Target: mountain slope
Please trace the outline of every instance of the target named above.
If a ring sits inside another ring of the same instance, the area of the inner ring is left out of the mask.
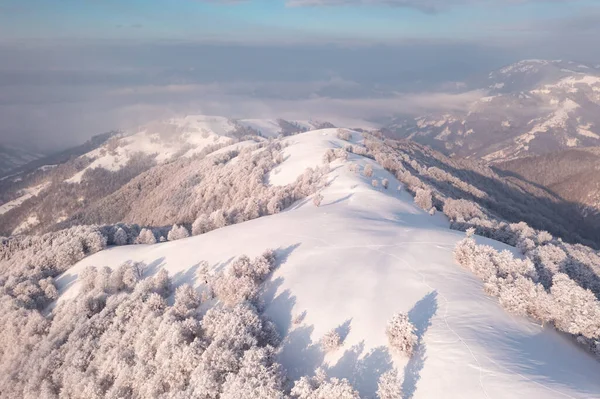
[[[490,73],[487,80],[474,88],[487,92],[485,96],[476,101],[465,112],[435,113],[414,118],[399,118],[384,130],[389,134],[397,137],[408,138],[428,145],[447,154],[473,158],[481,158],[488,162],[504,161],[529,155],[537,155],[568,148],[596,146],[600,145],[600,71],[594,68],[566,61],[525,60]]]
[[[532,182],[545,186],[566,200],[591,208],[596,212],[600,211],[600,148],[586,148],[584,149],[573,149],[532,157],[528,157],[506,162],[497,163],[496,167],[503,170],[512,172]]]
[[[272,317],[284,339],[278,358],[293,378],[312,373],[320,365],[325,366],[329,375],[348,378],[363,396],[373,396],[377,388],[377,377],[393,366],[405,371],[404,391],[415,398],[504,398],[531,397],[560,398],[564,397],[587,398],[600,396],[600,364],[555,331],[505,313],[495,301],[485,296],[481,282],[453,262],[452,248],[464,235],[448,229],[449,224],[441,214],[431,216],[416,207],[407,191],[395,189],[400,183],[373,160],[350,154],[349,162],[373,167],[374,175],[368,178],[348,170],[348,161],[335,160],[331,165],[330,184],[322,192],[324,198],[319,208],[306,200],[281,213],[216,230],[196,237],[149,246],[143,245],[110,248],[81,261],[57,280],[61,296],[59,301],[66,301],[77,293],[80,285],[77,278],[87,265],[115,267],[126,261],[145,261],[151,274],[165,267],[178,283],[189,282],[197,286],[202,284],[195,271],[200,260],[207,260],[213,270],[225,268],[235,256],[243,253],[253,256],[268,248],[277,249],[281,264],[267,282],[261,295],[268,315]],[[284,149],[284,160],[268,177],[272,185],[283,185],[293,181],[308,167],[320,165],[323,151],[344,145],[333,130],[311,132],[289,138],[290,145]],[[392,314],[401,311],[408,312],[423,341],[412,359],[388,352],[385,326]],[[317,343],[328,330],[339,327],[345,337],[342,349],[325,355]],[[391,188],[373,187],[371,179],[389,179]],[[499,249],[513,249],[497,242],[479,238]]]
[[[44,155],[39,153],[17,148],[0,145],[0,177],[3,177],[11,171],[37,159],[44,157]]]
[[[186,117],[155,121],[126,132],[114,132],[97,136],[83,145],[26,165],[14,175],[0,181],[0,236],[35,231],[46,231],[71,218],[79,211],[91,209],[97,203],[119,190],[133,179],[154,167],[176,162],[184,163],[198,161],[210,154],[223,154],[218,151],[237,151],[254,144],[263,142],[281,135],[286,136],[323,126],[332,126],[326,122],[256,119],[236,120],[215,116],[191,115]],[[97,223],[107,223],[106,219]],[[36,196],[26,194],[35,192]]]

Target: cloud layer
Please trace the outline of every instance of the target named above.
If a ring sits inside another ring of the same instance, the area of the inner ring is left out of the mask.
[[[467,5],[510,5],[535,2],[574,2],[579,0],[287,0],[286,5],[293,7],[341,6],[357,5],[372,6],[380,6],[399,7],[416,9],[426,13],[436,13],[456,6]]]

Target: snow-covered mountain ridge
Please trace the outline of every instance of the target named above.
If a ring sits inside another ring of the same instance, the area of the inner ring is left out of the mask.
[[[213,271],[223,268],[238,254],[258,255],[266,248],[275,248],[283,261],[267,282],[261,295],[267,315],[273,319],[284,340],[278,358],[292,379],[312,374],[317,367],[324,366],[329,376],[347,378],[364,397],[374,397],[379,376],[393,367],[404,371],[403,391],[413,398],[477,398],[560,397],[587,398],[600,396],[600,385],[597,380],[600,364],[552,329],[506,313],[496,302],[485,295],[481,282],[454,262],[452,254],[455,244],[465,235],[448,229],[449,225],[442,214],[431,216],[416,206],[406,190],[396,190],[401,183],[375,161],[351,154],[347,161],[333,161],[320,207],[304,201],[281,213],[226,227],[198,236],[166,243],[109,248],[83,260],[57,279],[61,302],[69,300],[79,289],[78,277],[87,265],[115,267],[126,261],[144,261],[153,273],[166,268],[178,284],[186,282],[202,287],[193,267],[203,260],[208,261]],[[287,139],[283,161],[270,175],[270,184],[283,185],[293,181],[308,167],[318,166],[325,151],[345,146],[333,129],[306,133]],[[422,339],[417,356],[410,358],[389,352],[386,346],[385,324],[395,312],[409,312]],[[319,346],[320,337],[333,328],[339,328],[346,335],[342,347],[333,353],[324,353]],[[373,167],[374,175],[368,178],[349,170],[349,164]],[[487,239],[477,239],[500,249],[514,249]],[[373,187],[373,181],[389,180],[389,188]]]
[[[206,157],[185,157],[150,168],[72,219],[69,228],[38,236],[16,236],[0,240],[0,319],[6,327],[0,345],[0,391],[15,396],[124,397],[174,395],[215,399],[430,398],[599,397],[597,350],[600,322],[598,253],[581,245],[572,245],[519,221],[554,213],[549,197],[539,198],[534,209],[526,206],[529,197],[515,182],[500,180],[490,169],[468,170],[467,166],[417,144],[384,140],[382,136],[335,128],[307,132],[230,150],[226,147]],[[389,322],[400,314],[413,325],[411,352],[393,345]],[[87,219],[102,216],[115,221],[103,226],[81,226]],[[455,229],[476,228],[476,242]],[[61,183],[61,187],[86,186],[81,184]]]
[[[486,91],[486,95],[473,103],[465,112],[444,113],[425,115],[415,118],[400,118],[386,129],[397,137],[407,137],[431,146],[448,154],[467,157],[481,158],[488,162],[504,161],[530,155],[537,155],[568,148],[598,146],[600,141],[600,72],[597,68],[568,61],[525,60],[490,73],[487,80],[479,84],[478,89]]]
[[[68,157],[50,165],[33,164],[30,168],[0,180],[0,216],[12,210],[6,217],[10,219],[4,223],[1,234],[24,232],[36,228],[45,228],[68,219],[76,211],[117,190],[131,179],[154,166],[181,160],[221,154],[225,151],[239,150],[251,144],[322,127],[332,127],[328,122],[306,121],[289,121],[281,119],[241,119],[235,120],[218,116],[190,115],[185,117],[154,121],[128,131],[103,135],[101,139],[87,143],[80,147],[88,149],[78,153],[76,158]],[[52,198],[54,194],[61,198],[45,204],[43,198]],[[51,218],[41,208],[53,208]],[[65,193],[69,198],[65,203]]]

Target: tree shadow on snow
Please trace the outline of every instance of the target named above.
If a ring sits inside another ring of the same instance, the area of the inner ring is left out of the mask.
[[[334,330],[339,334],[341,342],[343,343],[345,341],[351,330],[351,325],[352,319],[348,319]]]
[[[200,264],[198,263],[188,269],[183,272],[178,272],[174,275],[173,275],[171,279],[173,287],[177,287],[183,284],[195,285],[196,280],[198,276],[197,271],[199,270]]]
[[[331,205],[337,204],[350,199],[354,194],[355,193],[351,193],[347,195],[324,205],[328,206]]]
[[[342,378],[346,378],[352,383],[353,387],[359,391],[361,397],[375,397],[380,376],[393,368],[393,364],[392,359],[387,347],[383,346],[375,348],[364,354],[364,341],[348,349],[335,365],[327,369],[327,374],[333,377]]]
[[[164,266],[165,257],[160,257],[145,266],[143,272],[143,277],[145,278],[151,276],[152,276],[157,273],[162,266]],[[132,261],[127,261],[130,262]]]
[[[282,349],[279,356],[282,363],[286,365],[287,372],[290,380],[295,381],[303,376],[314,375],[315,370],[322,365],[324,358],[324,354],[321,349],[319,343],[313,343],[311,337],[314,330],[314,326],[301,325],[288,333],[282,344]]]
[[[437,313],[438,306],[437,301],[437,291],[432,291],[415,304],[408,314],[409,319],[416,329],[415,333],[417,337],[417,342],[412,355],[404,369],[404,377],[402,386],[402,390],[406,399],[412,398],[416,390],[417,385],[420,378],[420,374],[424,366],[426,359],[426,346],[423,340],[425,334],[427,330],[431,325],[433,316]]]
[[[213,269],[215,273],[219,273],[223,271],[228,265],[232,263],[235,258],[236,257],[232,257],[227,260],[216,265]]]
[[[282,265],[286,263],[289,257],[292,253],[294,251],[299,247],[300,247],[301,243],[297,243],[295,244],[287,247],[275,249],[276,260],[276,264],[275,269],[279,268]]]
[[[289,257],[301,244],[298,243],[293,245],[275,250],[276,264],[268,279],[262,285],[260,297],[259,308],[267,311],[270,317],[276,325],[281,336],[285,336],[291,327],[292,321],[292,315],[293,309],[296,303],[296,298],[292,296],[289,289],[279,293],[284,280],[283,277],[272,278],[272,273],[286,263]]]

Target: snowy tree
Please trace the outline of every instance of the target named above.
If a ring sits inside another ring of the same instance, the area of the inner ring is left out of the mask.
[[[382,181],[382,186],[384,189],[388,189],[389,185],[389,180],[386,178],[385,177]]]
[[[196,309],[200,304],[201,299],[198,293],[190,284],[184,284],[176,288],[175,295],[175,302],[173,308],[174,311],[179,317],[184,318],[189,317]]]
[[[321,340],[321,345],[325,352],[332,352],[338,349],[342,345],[342,341],[340,336],[338,332],[334,329],[332,329],[323,336]]]
[[[328,164],[333,161],[336,157],[336,156],[333,149],[328,149],[324,154],[322,159],[324,164]]]
[[[114,245],[120,246],[125,245],[127,245],[128,241],[128,237],[126,232],[120,227],[118,227],[115,232],[114,234],[113,241]]]
[[[377,395],[379,399],[402,399],[402,380],[398,374],[398,371],[395,369],[390,369],[390,370],[382,374],[378,380],[378,384]]]
[[[414,325],[410,322],[408,316],[403,313],[398,313],[393,316],[386,328],[386,333],[390,347],[395,350],[411,356],[414,348],[417,342],[417,338]]]
[[[600,303],[595,296],[590,290],[586,290],[580,287],[564,273],[558,273],[553,278],[553,283],[551,289],[553,304],[552,312],[554,321],[558,328],[571,334],[580,334],[588,338],[596,338],[600,337]]]
[[[261,211],[260,204],[258,200],[254,198],[249,198],[246,204],[246,206],[244,210],[244,213],[246,220],[252,220],[257,218],[261,216]]]
[[[368,164],[364,167],[363,171],[363,175],[366,177],[372,177],[373,175],[373,168],[371,164]]]
[[[208,215],[207,215],[203,213],[198,216],[192,225],[192,235],[200,235],[212,230],[212,225],[209,219]]]
[[[414,200],[417,205],[422,209],[426,211],[429,211],[433,206],[432,195],[430,190],[421,189],[417,189]]]
[[[285,399],[284,388],[284,375],[280,365],[275,362],[275,352],[273,348],[269,347],[262,348],[252,348],[244,353],[238,373],[232,373],[227,376],[223,385],[223,392],[220,396],[221,399]]]
[[[349,141],[352,139],[352,135],[351,132],[346,129],[339,128],[337,131],[337,137],[343,140]]]
[[[379,181],[377,179],[373,179],[371,183],[373,187],[377,188],[379,184]]]
[[[313,198],[313,204],[318,207],[320,206],[323,199],[324,198],[322,194],[317,192]]]
[[[360,399],[359,394],[346,379],[328,378],[322,369],[317,369],[315,377],[303,377],[295,382],[291,392],[292,398],[303,399]]]
[[[153,232],[149,229],[143,228],[140,232],[136,241],[140,244],[155,244],[157,241],[155,237]]]
[[[185,226],[180,226],[176,224],[175,223],[169,232],[167,237],[168,241],[173,241],[189,237],[189,233]]]

